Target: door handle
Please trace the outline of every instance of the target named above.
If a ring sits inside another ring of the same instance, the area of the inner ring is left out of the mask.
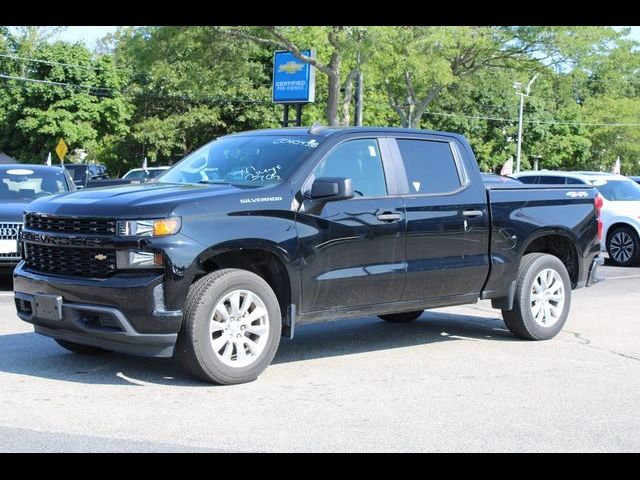
[[[479,210],[471,210],[467,211],[464,211],[462,212],[465,217],[473,218],[477,217],[481,217],[483,216],[483,212]]]
[[[385,222],[391,222],[400,220],[402,217],[400,214],[396,213],[389,212],[385,212],[377,215],[378,220]]]

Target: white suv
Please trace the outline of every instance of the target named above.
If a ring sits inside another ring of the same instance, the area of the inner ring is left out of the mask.
[[[578,184],[592,184],[597,188],[603,198],[603,205],[601,213],[603,225],[603,237],[606,249],[612,262],[617,265],[624,266],[632,266],[640,264],[640,185],[626,177],[614,174],[597,172],[530,171],[512,175],[523,183],[544,185],[555,184],[567,185]]]

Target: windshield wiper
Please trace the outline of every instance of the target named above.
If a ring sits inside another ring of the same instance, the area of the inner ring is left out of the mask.
[[[227,185],[231,185],[231,183],[229,182],[224,181],[220,180],[201,180],[196,183],[201,184],[214,184]]]
[[[227,185],[239,188],[258,188],[264,185],[260,185],[249,184],[233,183],[220,180],[202,180],[196,183],[201,184],[208,184],[223,185]]]

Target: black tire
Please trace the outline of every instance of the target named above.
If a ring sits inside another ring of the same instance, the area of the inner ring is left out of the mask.
[[[80,344],[77,343],[59,339],[54,339],[58,344],[64,348],[74,353],[85,355],[97,355],[102,354],[109,353],[109,351],[98,347]]]
[[[381,319],[392,323],[407,323],[415,320],[419,318],[425,310],[418,310],[420,311],[404,312],[392,314],[380,315],[377,316]]]
[[[625,266],[625,267],[638,265],[640,258],[640,241],[636,231],[632,228],[628,226],[618,226],[608,233],[606,246],[609,257],[612,263],[617,266]]]
[[[226,385],[243,383],[255,380],[270,364],[278,348],[281,334],[281,312],[278,300],[272,289],[260,276],[248,271],[236,269],[221,269],[205,276],[192,285],[187,298],[182,326],[176,343],[175,354],[186,369],[199,378],[209,382]],[[254,362],[244,367],[233,367],[225,364],[217,357],[210,340],[210,321],[217,303],[232,291],[246,289],[257,295],[265,305],[269,319],[269,331],[264,349]]]
[[[552,255],[540,253],[531,253],[523,257],[519,268],[513,310],[502,310],[503,319],[507,327],[514,335],[527,340],[545,340],[553,338],[564,326],[570,309],[571,301],[571,282],[565,266],[558,258]],[[563,285],[564,293],[564,302],[561,313],[555,323],[548,327],[542,326],[536,322],[533,315],[531,298],[533,285],[539,274],[546,269],[553,270],[558,273]]]

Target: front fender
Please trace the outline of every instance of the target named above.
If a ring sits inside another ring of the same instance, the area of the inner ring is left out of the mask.
[[[198,274],[203,271],[203,267],[207,260],[224,253],[249,249],[262,250],[275,255],[285,266],[291,287],[292,302],[296,304],[300,294],[300,278],[298,264],[298,240],[295,222],[295,213],[280,210],[268,211],[252,211],[238,212],[196,222],[183,220],[183,225],[187,224],[188,228],[183,230],[178,240],[163,248],[167,259],[165,292],[167,307],[176,310],[182,308],[191,285]]]

